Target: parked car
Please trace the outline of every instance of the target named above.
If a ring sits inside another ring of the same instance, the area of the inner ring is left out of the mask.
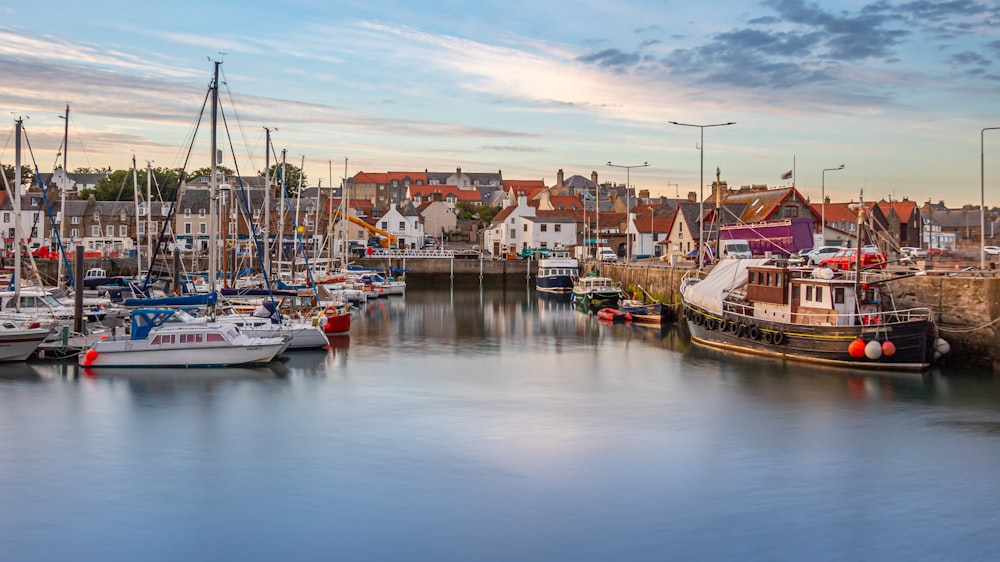
[[[985,246],[983,249],[986,255],[993,256],[1000,255],[1000,247],[996,246]]]
[[[857,249],[853,248],[846,248],[839,251],[832,256],[824,259],[819,263],[819,267],[826,267],[836,270],[854,269],[856,267],[858,258]],[[861,251],[861,268],[886,268],[886,258],[884,254],[880,252]]]
[[[805,248],[793,253],[789,256],[788,261],[789,265],[802,265],[806,263],[810,254],[816,249],[813,248]]]
[[[844,248],[837,246],[823,246],[816,249],[810,254],[806,263],[810,265],[819,265],[822,260],[832,256]]]
[[[928,256],[941,256],[945,255],[946,252],[940,248],[937,248],[931,247],[926,249]]]

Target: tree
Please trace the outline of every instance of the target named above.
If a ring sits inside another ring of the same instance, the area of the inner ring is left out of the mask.
[[[133,172],[130,168],[125,170],[115,170],[97,182],[93,190],[86,189],[81,191],[81,197],[86,198],[93,194],[96,200],[105,200],[132,201],[134,189],[133,180]],[[179,170],[158,167],[152,168],[153,182],[152,196],[154,200],[172,201],[178,185]],[[147,191],[146,187],[147,177],[146,170],[141,169],[136,172],[140,198],[145,199]]]
[[[14,165],[2,164],[3,172],[7,179],[7,185],[13,186],[15,179],[15,169]],[[21,165],[21,175],[23,183],[27,184],[33,181],[34,175],[33,171],[28,165]],[[3,189],[4,183],[0,180],[0,189]]]
[[[285,180],[285,186],[290,196],[294,196],[298,192],[300,175],[302,180],[302,189],[308,188],[308,178],[299,167],[289,163],[282,164],[278,163],[271,166],[270,171],[270,176],[276,184],[280,190],[281,183],[279,173],[283,168],[286,175]],[[265,173],[263,170],[258,172],[259,176],[264,177]]]
[[[204,167],[194,170],[186,175],[187,181],[198,177],[211,175],[211,167]],[[235,174],[234,170],[225,166],[217,166],[217,171],[225,175],[233,175]]]

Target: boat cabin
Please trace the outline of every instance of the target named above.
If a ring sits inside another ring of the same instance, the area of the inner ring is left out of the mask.
[[[816,269],[790,268],[783,264],[748,268],[748,282],[746,286],[746,299],[753,303],[752,310],[755,317],[765,320],[810,325],[851,325],[878,321],[880,296],[878,285],[856,282],[853,276],[839,276],[827,269]],[[749,313],[751,306],[747,308],[743,313]]]

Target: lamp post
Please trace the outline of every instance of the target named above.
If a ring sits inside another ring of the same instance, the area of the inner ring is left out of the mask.
[[[698,254],[698,268],[701,269],[703,265],[704,241],[704,198],[703,193],[704,181],[704,129],[708,127],[715,127],[733,125],[737,123],[731,122],[703,125],[683,123],[671,121],[668,123],[680,126],[696,127],[700,129],[700,142],[699,146],[700,156],[700,190],[699,213],[699,231]]]
[[[630,260],[631,254],[631,237],[628,232],[628,226],[630,222],[630,170],[634,168],[648,167],[648,161],[638,165],[618,165],[614,164],[610,161],[608,161],[606,166],[613,167],[622,168],[626,169],[626,239],[626,252],[625,261],[627,264]]]
[[[986,127],[981,130],[981,217],[981,252],[980,269],[983,270],[985,269],[985,221],[985,206],[984,195],[985,191],[984,170],[984,135],[986,130],[995,130],[1000,129],[1000,127]]]
[[[821,246],[825,245],[825,204],[826,206],[825,197],[825,173],[828,171],[833,171],[845,169],[844,163],[839,166],[834,168],[827,168],[822,170],[821,177],[821,224],[820,226]]]

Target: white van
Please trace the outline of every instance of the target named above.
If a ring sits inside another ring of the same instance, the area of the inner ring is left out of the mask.
[[[598,249],[597,256],[597,260],[605,262],[615,262],[619,259],[617,255],[610,247],[602,247]]]
[[[752,253],[747,240],[735,239],[730,240],[721,240],[721,246],[720,259],[734,258],[735,259],[748,259],[752,257]]]

